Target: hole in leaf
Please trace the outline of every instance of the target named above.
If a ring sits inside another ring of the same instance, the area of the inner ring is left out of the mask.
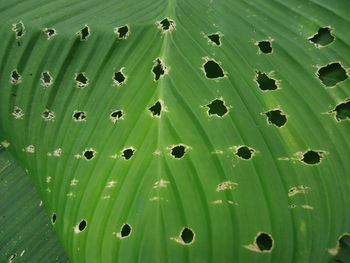
[[[270,41],[266,40],[262,41],[260,41],[258,42],[258,46],[261,52],[267,54],[271,53],[272,51],[272,46]]]
[[[122,157],[126,160],[128,160],[134,155],[135,149],[131,148],[126,148],[128,149],[124,149],[122,152]]]
[[[204,65],[204,70],[207,78],[211,79],[220,78],[224,77],[224,73],[222,69],[218,63],[216,61],[212,60],[208,60]]]
[[[79,223],[78,228],[80,232],[86,229],[87,223],[85,220],[83,220]]]
[[[113,123],[115,123],[115,122],[123,117],[123,111],[121,110],[115,110],[117,111],[113,111],[110,115],[110,117]]]
[[[12,261],[16,258],[17,254],[15,253],[14,255],[13,253],[9,259],[9,263],[14,262]]]
[[[42,31],[47,35],[48,40],[49,40],[56,35],[56,30],[52,28],[46,28]]]
[[[55,116],[54,112],[50,110],[46,109],[42,112],[42,118],[44,118],[46,120],[52,120]]]
[[[87,112],[81,111],[74,111],[73,117],[75,121],[81,121],[85,120],[87,116],[86,113]]]
[[[190,229],[186,227],[182,230],[181,234],[181,238],[183,242],[183,243],[187,244],[191,244],[193,242],[194,238],[194,232]]]
[[[319,164],[321,162],[321,158],[322,158],[324,153],[319,151],[310,150],[304,153],[302,158],[301,161],[307,164],[312,165]]]
[[[162,106],[160,102],[161,101],[157,101],[154,105],[149,108],[149,109],[151,112],[152,116],[156,116],[160,117],[162,108]]]
[[[175,22],[172,20],[168,18],[165,18],[159,22],[159,27],[164,33],[175,28]]]
[[[88,80],[84,73],[82,72],[78,73],[77,73],[75,78],[76,82],[77,89],[78,88],[85,88],[88,84]]]
[[[128,25],[123,26],[118,28],[116,28],[115,33],[116,33],[118,38],[121,39],[126,39],[129,35],[129,29]]]
[[[235,154],[239,157],[243,159],[247,160],[251,159],[253,154],[254,154],[255,150],[246,146],[240,146],[237,150]]]
[[[334,40],[335,39],[333,35],[331,33],[332,29],[328,27],[323,27],[325,28],[320,28],[316,34],[309,38],[307,39],[316,45],[317,46],[325,46],[331,44]]]
[[[13,70],[11,73],[11,83],[15,85],[21,82],[22,80],[22,78],[20,74],[19,74],[17,70]]]
[[[268,234],[264,233],[260,233],[257,237],[256,240],[256,244],[260,251],[271,251],[273,245],[273,241],[272,237]]]
[[[118,86],[122,85],[125,82],[126,78],[122,72],[122,68],[119,72],[115,72],[113,77],[114,83]]]
[[[23,117],[24,115],[23,110],[20,108],[16,106],[15,106],[13,111],[12,114],[15,118],[15,119],[19,119]]]
[[[55,213],[53,213],[52,216],[51,220],[52,224],[55,224],[56,222],[57,217]]]
[[[96,151],[92,149],[88,149],[90,150],[85,150],[83,154],[84,158],[88,160],[90,160],[94,158],[96,153]]]
[[[272,78],[269,78],[267,74],[257,71],[256,74],[256,80],[258,84],[260,89],[264,91],[271,90],[276,90],[278,87],[276,83],[276,80]]]
[[[283,114],[281,110],[272,110],[265,113],[268,118],[268,122],[275,125],[275,126],[280,127],[284,126],[286,124],[287,120],[287,118],[285,114]]]
[[[51,85],[52,83],[52,78],[49,73],[50,72],[44,72],[43,71],[41,80],[43,85],[44,86],[46,87]]]
[[[131,233],[132,229],[130,225],[126,223],[122,226],[120,233],[120,237],[122,238],[125,238],[129,236]]]
[[[171,150],[170,154],[175,158],[179,159],[183,157],[186,152],[187,148],[185,145],[176,145],[172,147]]]
[[[337,121],[341,121],[350,119],[350,98],[344,102],[337,105],[333,111],[334,112],[336,112],[336,117]]]
[[[323,67],[318,70],[317,74],[322,83],[327,87],[331,87],[336,85],[340,82],[344,81],[348,78],[347,74],[345,70],[340,63],[336,62],[334,62]]]
[[[83,29],[82,29],[77,33],[80,37],[80,40],[85,41],[87,40],[90,35],[90,30],[88,26],[86,24]]]
[[[220,34],[218,33],[214,33],[216,34],[211,34],[206,36],[210,39],[208,40],[211,40],[215,45],[219,46],[221,45],[220,38]]]
[[[227,115],[228,110],[224,103],[224,101],[219,99],[215,99],[209,104],[204,107],[209,107],[208,114],[211,115],[216,115],[220,117],[223,117],[226,113]]]
[[[165,73],[166,68],[163,64],[161,60],[158,57],[156,60],[156,65],[153,67],[152,72],[154,73],[155,77],[155,79],[156,81],[160,79],[160,77],[162,77]]]
[[[23,21],[22,23],[21,21],[17,23],[12,25],[12,29],[15,33],[17,39],[21,38],[25,33],[25,27],[23,23]]]

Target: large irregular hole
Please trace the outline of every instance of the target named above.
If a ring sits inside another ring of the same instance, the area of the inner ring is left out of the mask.
[[[213,34],[207,35],[208,39],[213,43],[218,46],[222,45],[221,44],[220,40],[221,36],[219,33],[215,33]]]
[[[268,121],[269,123],[273,124],[278,127],[281,127],[285,125],[287,121],[287,116],[280,110],[271,110],[265,113],[266,117],[267,115]]]
[[[77,34],[79,35],[80,39],[80,40],[85,41],[87,40],[90,35],[90,29],[86,24]]]
[[[316,45],[318,47],[326,46],[327,45],[331,44],[334,40],[335,39],[333,35],[331,33],[332,29],[328,27],[323,27],[325,28],[320,28],[316,34],[309,38],[307,39]]]
[[[21,21],[17,23],[12,25],[12,29],[15,33],[17,39],[21,38],[24,35],[26,31],[25,32],[25,27],[23,23],[23,21],[22,23]]]
[[[52,86],[53,80],[49,72],[45,71],[47,72],[43,72],[42,75],[41,82],[42,80],[42,85],[46,87],[50,86],[51,84]]]
[[[304,153],[302,158],[301,161],[307,164],[311,165],[315,165],[320,163],[322,158],[323,158],[325,152],[319,151],[310,150]]]
[[[172,157],[177,158],[175,159],[179,159],[182,158],[185,154],[188,147],[184,145],[180,144],[179,145],[175,145],[170,147],[171,151],[170,153]]]
[[[236,152],[235,154],[242,159],[247,160],[251,159],[253,155],[255,152],[255,150],[249,147],[245,146],[242,146],[238,147]]]
[[[57,34],[55,29],[53,28],[46,28],[42,31],[47,35],[48,40],[49,40]]]
[[[77,73],[75,78],[76,82],[77,89],[78,88],[85,88],[88,84],[88,79],[85,74],[84,72],[79,72],[81,73]]]
[[[122,156],[125,160],[129,160],[134,154],[136,150],[134,148],[130,147],[131,148],[127,148],[122,151]]]
[[[175,28],[175,22],[172,20],[168,18],[165,18],[159,22],[157,23],[159,23],[159,27],[162,31],[164,33],[169,31]]]
[[[273,241],[272,237],[268,234],[264,233],[260,233],[256,238],[256,244],[257,246],[260,251],[264,251],[266,252],[271,251],[271,250],[273,246]]]
[[[124,26],[116,28],[115,33],[116,33],[118,38],[121,39],[126,39],[129,35],[129,29],[128,25],[124,25]]]
[[[332,87],[343,81],[347,79],[348,77],[347,73],[340,63],[336,62],[327,65],[323,67],[318,70],[317,74],[322,83],[327,87]]]
[[[51,219],[52,224],[55,224],[57,219],[57,217],[55,213],[53,213]]]
[[[157,101],[154,105],[149,108],[149,109],[151,112],[152,116],[156,117],[154,116],[160,117],[162,108],[162,106],[160,102],[161,101]]]
[[[24,115],[24,113],[22,109],[17,106],[15,106],[13,111],[12,114],[15,118],[16,119],[21,119]]]
[[[336,108],[331,111],[336,113],[336,117],[337,121],[349,120],[350,118],[350,99],[349,97],[346,101],[339,104],[335,107]]]
[[[182,241],[183,241],[183,243],[187,244],[191,244],[194,240],[194,236],[195,236],[194,232],[189,228],[185,227],[182,231],[180,236]]]
[[[276,90],[278,87],[275,79],[268,77],[268,75],[259,71],[257,71],[256,74],[256,80],[260,89],[264,91],[272,90]]]
[[[209,104],[204,107],[206,107],[210,108],[208,110],[208,115],[216,115],[220,117],[222,117],[226,114],[228,113],[228,109],[225,105],[224,101],[220,99],[215,99]]]
[[[20,83],[22,81],[22,77],[21,76],[17,70],[13,70],[11,73],[10,78],[11,76],[11,83],[15,85]]]
[[[213,60],[210,59],[206,61],[203,67],[204,68],[205,74],[207,78],[212,79],[221,78],[225,76],[223,70],[217,62]]]
[[[160,58],[157,58],[155,61],[156,63],[152,70],[152,73],[153,71],[155,77],[154,78],[156,81],[160,79],[160,78],[164,76],[166,69],[166,68],[163,64]]]
[[[123,116],[123,111],[121,110],[115,110],[117,111],[113,111],[110,115],[110,117],[113,123],[117,122],[120,118],[121,120]]]
[[[83,153],[83,157],[87,160],[90,160],[94,158],[96,154],[96,151],[92,149],[87,149],[89,150],[85,150]]]
[[[42,118],[44,118],[44,119],[49,121],[50,120],[54,119],[55,117],[55,115],[53,111],[46,109],[42,112]]]
[[[123,238],[125,238],[129,236],[130,236],[130,235],[132,231],[132,229],[130,225],[126,223],[122,226],[120,233],[120,237]]]
[[[272,53],[272,45],[271,41],[267,40],[262,40],[264,41],[259,41],[258,44],[257,44],[261,52],[267,54]]]
[[[113,78],[115,85],[119,86],[121,85],[125,82],[126,78],[124,74],[122,72],[123,68],[119,71],[114,73]]]
[[[86,112],[82,111],[74,111],[73,115],[73,119],[76,121],[81,121],[85,120],[87,116]]]

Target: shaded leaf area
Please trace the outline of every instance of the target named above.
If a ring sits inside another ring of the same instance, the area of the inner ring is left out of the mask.
[[[326,263],[332,258],[327,248],[333,248],[341,233],[349,232],[350,212],[348,208],[349,184],[350,122],[336,105],[349,99],[350,36],[348,14],[350,2],[341,0],[246,1],[236,0],[198,1],[173,0],[87,1],[58,0],[53,2],[38,0],[16,1],[0,3],[0,30],[2,34],[0,45],[0,142],[10,142],[8,149],[28,172],[38,189],[49,214],[56,214],[55,228],[72,262],[95,262],[240,263],[292,263],[297,262]],[[333,28],[334,41],[319,49],[307,39],[326,26]],[[266,113],[274,109],[281,109],[289,119],[280,127],[269,123]],[[256,43],[263,40],[271,40],[273,52],[264,54]],[[206,35],[215,32],[222,34],[219,47],[209,41]],[[119,39],[115,29],[128,24],[128,38]],[[49,72],[53,80],[52,85],[44,87],[41,80],[42,72]],[[77,86],[76,75],[83,71],[88,81],[84,88]],[[122,85],[116,85],[114,76],[120,70],[125,77]],[[49,40],[44,28],[56,29],[56,35]],[[41,117],[45,109],[55,114],[49,121]],[[156,101],[161,102],[161,114],[151,110]],[[19,20],[23,22],[24,29],[11,29]],[[334,63],[338,67],[327,69],[318,73],[318,69]],[[211,115],[209,105],[215,101],[219,104]],[[87,25],[88,37],[81,39],[81,31]],[[267,234],[260,240],[258,233]]]
[[[0,191],[1,195],[0,202],[0,262],[9,262],[11,258],[13,262],[61,262],[59,263],[69,262],[63,249],[51,225],[48,215],[41,202],[32,182],[25,172],[16,162],[13,157],[2,148],[0,148]]]

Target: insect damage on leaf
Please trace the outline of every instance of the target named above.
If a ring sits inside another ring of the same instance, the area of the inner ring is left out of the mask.
[[[128,38],[130,34],[130,30],[128,25],[126,25],[119,27],[115,28],[115,31],[114,31],[118,38],[119,39],[126,39]]]
[[[184,245],[192,245],[195,240],[195,235],[194,231],[190,228],[188,227],[184,227],[181,231],[178,237],[172,237],[171,240],[173,240],[178,243]]]
[[[274,246],[274,242],[272,237],[270,234],[262,232],[259,232],[255,238],[254,242],[255,243],[244,246],[246,248],[252,251],[265,253],[267,252],[271,252]]]
[[[157,22],[158,26],[158,27],[161,31],[162,33],[166,33],[174,29],[175,29],[176,23],[175,25],[175,21],[169,18],[165,18],[162,20]]]
[[[81,30],[77,32],[77,34],[80,38],[81,41],[85,41],[89,38],[91,34],[90,31],[90,29],[86,24]]]
[[[330,27],[322,27],[324,28],[320,28],[317,33],[307,39],[312,43],[318,48],[320,48],[328,45],[334,42],[335,38],[332,34],[332,30],[334,30]]]
[[[222,63],[215,61],[215,60],[208,57],[204,57],[203,59],[205,60],[204,65],[203,63],[202,70],[204,71],[206,78],[211,79],[217,79],[224,78],[226,75],[221,66],[219,65]]]
[[[321,82],[327,87],[333,87],[342,82],[348,79],[347,71],[344,69],[340,62],[332,62],[322,67],[317,71],[317,75]]]

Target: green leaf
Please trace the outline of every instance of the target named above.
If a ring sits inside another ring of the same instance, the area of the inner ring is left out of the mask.
[[[239,0],[167,1],[71,1],[15,0],[0,3],[0,30],[2,37],[0,44],[0,132],[2,140],[10,143],[8,149],[28,172],[37,187],[49,214],[57,214],[56,231],[72,262],[218,262],[286,262],[330,262],[339,237],[350,229],[348,202],[350,190],[349,134],[350,126],[343,104],[349,99],[350,38],[348,13],[350,2],[346,0],[243,1]],[[320,42],[310,40],[323,28],[329,28],[333,38]]]
[[[0,190],[1,194],[0,203],[1,210],[0,219],[0,262],[69,262],[63,249],[52,228],[48,216],[38,195],[31,181],[28,177],[23,169],[19,167],[10,154],[6,152],[0,146]]]

